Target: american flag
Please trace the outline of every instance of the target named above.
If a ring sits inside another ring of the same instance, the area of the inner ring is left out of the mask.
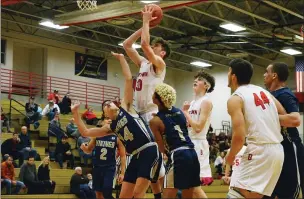
[[[296,76],[297,92],[304,92],[304,56],[300,56],[302,57],[295,57]]]

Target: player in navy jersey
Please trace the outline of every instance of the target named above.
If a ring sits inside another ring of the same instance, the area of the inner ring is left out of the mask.
[[[158,177],[158,172],[156,166],[160,158],[160,153],[154,139],[153,135],[142,119],[133,108],[133,89],[132,84],[133,84],[131,72],[127,62],[126,61],[123,54],[112,53],[113,56],[117,58],[120,62],[125,79],[124,96],[120,107],[118,107],[111,101],[103,101],[102,108],[105,116],[110,118],[113,122],[109,125],[107,124],[100,128],[95,128],[87,129],[80,117],[78,111],[80,104],[79,102],[75,102],[71,107],[75,121],[82,136],[89,137],[102,137],[114,132],[123,143],[128,154],[132,154],[132,158],[125,174],[120,195],[120,198],[144,198],[147,190],[152,179]]]
[[[296,96],[292,93],[290,89],[286,87],[286,82],[288,78],[289,74],[288,66],[284,63],[276,62],[278,63],[273,63],[268,66],[264,75],[264,82],[266,87],[272,94],[282,105],[285,109],[287,113],[292,119],[289,128],[282,128],[281,132],[284,139],[282,143],[285,153],[283,166],[281,174],[272,196],[273,199],[276,196],[280,198],[297,198],[299,194],[300,190],[300,185],[301,183],[302,193],[304,192],[303,186],[304,182],[304,148],[298,131],[296,127],[300,125],[300,121],[299,106]],[[300,182],[298,181],[300,178]]]
[[[101,137],[95,138],[91,138],[89,144],[85,143],[81,144],[81,149],[86,153],[93,154],[92,161],[93,159],[93,190],[95,190],[97,199],[109,198],[113,198],[112,195],[112,190],[115,172],[116,170],[116,156],[117,150],[122,163],[120,167],[120,172],[118,182],[121,183],[123,179],[125,172],[126,158],[126,154],[125,149],[122,143],[117,137],[114,133]],[[103,117],[103,124],[110,124],[111,120],[107,118]]]
[[[167,180],[163,194],[163,198],[175,198],[178,189],[182,190],[183,198],[208,198],[200,187],[200,167],[197,155],[194,149],[194,145],[191,141],[188,135],[187,122],[185,117],[181,110],[173,106],[176,100],[176,93],[173,87],[166,84],[159,84],[156,88],[153,97],[153,103],[157,105],[159,110],[155,117],[150,122],[150,127],[154,134],[157,143],[161,152],[166,153],[171,162],[171,166],[166,176]]]

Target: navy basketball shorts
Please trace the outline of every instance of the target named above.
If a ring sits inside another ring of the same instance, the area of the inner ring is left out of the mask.
[[[153,179],[157,178],[159,175],[159,171],[158,167],[160,155],[157,145],[153,145],[146,148],[136,154],[132,155],[132,158],[126,170],[124,178],[124,181],[127,182],[135,184],[138,177],[139,178],[144,178],[149,180],[150,181]]]
[[[184,189],[194,188],[195,187],[200,186],[200,166],[196,152],[194,149],[182,149],[171,153],[170,162],[171,164],[168,166],[167,171],[166,178],[164,184],[164,188],[174,188],[183,190]]]
[[[105,198],[112,198],[112,188],[115,174],[116,168],[116,166],[114,165],[112,166],[95,167],[94,166],[92,174],[93,172],[92,178],[93,176],[93,190],[100,192],[102,192]]]

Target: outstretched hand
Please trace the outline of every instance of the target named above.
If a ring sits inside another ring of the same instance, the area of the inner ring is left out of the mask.
[[[143,10],[142,12],[141,10],[143,17],[143,22],[149,22],[154,20],[158,17],[153,17],[154,8],[151,6],[146,5]]]
[[[124,58],[124,54],[112,52],[111,50],[111,54],[118,59],[123,58]]]
[[[73,113],[78,111],[79,108],[81,104],[79,100],[75,100],[75,102],[74,100],[71,106],[71,110]]]

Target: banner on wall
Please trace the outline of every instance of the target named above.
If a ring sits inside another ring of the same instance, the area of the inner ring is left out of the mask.
[[[75,75],[80,76],[91,78],[99,79],[103,80],[107,80],[107,61],[105,58],[88,55],[75,52]]]

